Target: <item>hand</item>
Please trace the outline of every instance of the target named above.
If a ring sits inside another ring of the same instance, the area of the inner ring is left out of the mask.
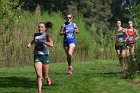
[[[126,43],[127,43],[127,39],[123,41],[125,42]]]
[[[66,30],[65,33],[68,33],[70,31]]]
[[[135,38],[135,41],[139,40],[137,39],[139,38]]]
[[[79,33],[79,30],[77,29],[74,30],[76,31],[74,32]]]
[[[27,48],[31,48],[32,46],[30,42],[27,46]]]

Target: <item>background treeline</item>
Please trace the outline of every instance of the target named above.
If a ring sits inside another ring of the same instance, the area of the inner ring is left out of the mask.
[[[40,21],[50,21],[54,23],[54,28],[48,31],[53,35],[54,43],[55,43],[54,47],[50,49],[51,53],[51,62],[64,62],[66,59],[65,53],[64,53],[62,41],[63,37],[59,36],[59,30],[64,21],[64,16],[66,13],[70,13],[74,14],[74,21],[78,26],[81,34],[76,35],[77,40],[77,44],[74,56],[75,61],[91,60],[100,59],[117,59],[114,48],[114,41],[112,37],[115,29],[115,23],[117,19],[122,20],[125,24],[129,20],[135,21],[138,30],[139,28],[139,21],[140,23],[139,14],[140,4],[139,0],[133,0],[133,2],[130,0],[74,0],[37,0],[1,0],[0,3],[0,40],[0,66],[23,66],[33,64],[33,56],[32,52],[33,48],[31,49],[27,49],[26,46],[33,38],[33,34],[37,31],[37,26]],[[124,25],[125,27],[128,25]]]

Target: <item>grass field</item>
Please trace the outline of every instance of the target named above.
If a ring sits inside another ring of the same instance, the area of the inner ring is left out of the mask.
[[[74,70],[72,76],[67,75],[67,64],[65,63],[52,63],[50,66],[50,76],[52,80],[52,86],[48,87],[46,87],[44,78],[43,81],[43,93],[140,93],[140,76],[138,75],[137,75],[135,80],[127,80],[121,79],[120,74],[119,65],[117,61],[106,61],[96,60],[98,61],[82,62],[75,62],[73,65]],[[27,66],[29,67],[9,68],[0,68],[0,93],[37,93],[36,82],[36,78],[33,66]]]

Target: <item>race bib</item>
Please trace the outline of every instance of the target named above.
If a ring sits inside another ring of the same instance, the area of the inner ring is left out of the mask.
[[[66,38],[69,39],[74,38],[74,37],[73,33],[68,33]]]
[[[124,42],[124,40],[123,36],[119,36],[118,39],[119,42]]]
[[[134,37],[133,36],[129,36],[131,37],[128,37],[128,42],[133,42],[134,41]]]

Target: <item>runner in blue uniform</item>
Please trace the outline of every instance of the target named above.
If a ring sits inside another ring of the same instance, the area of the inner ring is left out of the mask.
[[[72,22],[72,17],[73,19],[72,14],[68,14],[67,16],[66,14],[66,21],[61,27],[60,31],[60,35],[64,35],[63,43],[65,51],[67,55],[68,69],[68,74],[72,75],[70,74],[72,74],[72,69],[73,69],[71,64],[74,48],[75,50],[76,41],[74,32],[79,33],[79,31],[76,24]]]
[[[47,29],[52,27],[52,23],[50,22],[44,23],[46,22],[40,22],[38,26],[38,30],[39,32],[34,34],[34,38],[31,43],[28,44],[27,47],[30,48],[33,46],[31,45],[35,45],[34,50],[34,66],[36,73],[37,77],[37,81],[38,93],[42,93],[42,76],[43,78],[43,75],[46,80],[47,85],[50,86],[51,84],[51,79],[50,79],[48,74],[49,64],[50,63],[49,58],[49,47],[52,47],[53,46],[53,42],[51,36],[51,35],[46,32]]]

